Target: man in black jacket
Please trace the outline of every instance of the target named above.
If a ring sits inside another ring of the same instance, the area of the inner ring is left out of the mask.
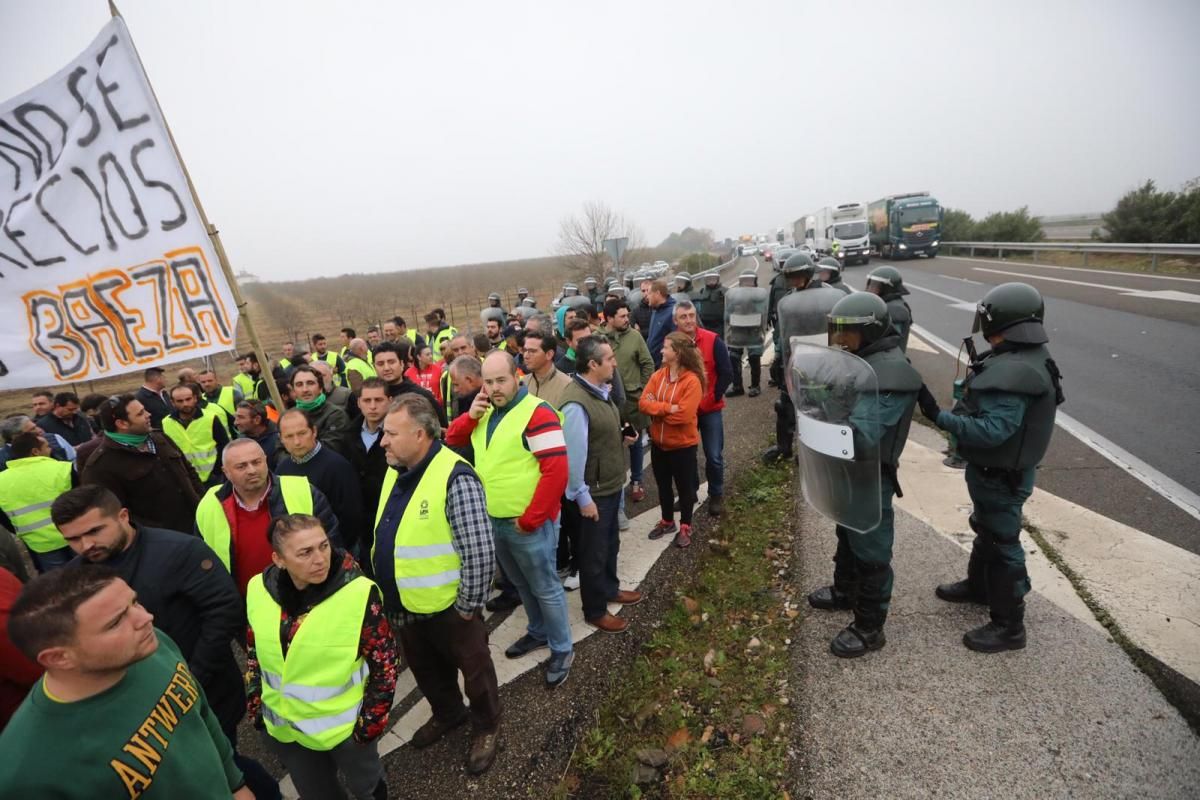
[[[44,415],[36,420],[37,425],[45,432],[59,435],[75,448],[94,437],[89,419],[80,411],[80,399],[72,392],[61,392],[55,395],[51,412]]]
[[[361,424],[348,431],[345,450],[359,480],[363,502],[363,507],[368,525],[360,542],[360,551],[367,554],[372,543],[371,533],[383,484],[388,468],[386,453],[381,444],[383,422],[391,401],[387,396],[387,384],[380,378],[376,377],[363,380],[357,402],[361,415]]]
[[[165,371],[159,367],[150,367],[144,371],[144,384],[133,396],[144,406],[151,416],[151,428],[161,429],[163,419],[171,413],[172,409],[166,389]]]
[[[316,424],[306,411],[291,408],[281,416],[279,422],[280,438],[288,455],[280,462],[275,471],[279,476],[290,475],[303,476],[324,494],[338,520],[343,544],[356,557],[360,555],[358,544],[367,526],[363,506],[361,490],[351,465],[344,456],[319,442]]]

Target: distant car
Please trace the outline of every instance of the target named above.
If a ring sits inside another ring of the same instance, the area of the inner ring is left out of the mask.
[[[759,247],[755,244],[752,243],[750,244],[743,245],[742,252],[742,256],[751,256],[759,254]]]
[[[667,261],[663,260],[658,260],[652,265],[656,268],[669,269],[670,265]]]
[[[773,249],[769,246],[765,246],[761,249],[761,253],[764,257],[764,261],[771,262],[773,259]]]

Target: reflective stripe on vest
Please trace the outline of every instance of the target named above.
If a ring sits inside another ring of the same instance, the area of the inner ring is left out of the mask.
[[[202,538],[219,557],[228,571],[233,572],[232,563],[233,544],[230,525],[224,509],[217,495],[222,486],[214,486],[208,490],[198,505],[196,516],[197,527]],[[286,511],[290,514],[313,514],[313,504],[311,486],[304,476],[273,476],[278,481]],[[269,503],[269,497],[263,500]]]
[[[247,616],[254,633],[255,649],[262,675],[261,692],[263,716],[267,731],[276,741],[296,743],[311,750],[328,751],[347,739],[352,733],[362,705],[369,668],[359,653],[361,627],[373,583],[359,575],[316,606],[304,617],[284,656],[280,636],[281,608],[265,588],[262,575],[256,575],[247,585]]]
[[[430,345],[434,361],[442,361],[441,350],[441,344],[457,335],[457,330],[451,326],[440,330],[434,334],[432,340],[428,340]]]
[[[59,495],[71,489],[71,464],[42,456],[32,456],[8,461],[6,470],[0,473],[0,505],[15,528],[15,532],[30,550],[39,553],[52,552],[68,545],[50,518],[50,508]]]
[[[457,599],[461,562],[452,544],[452,530],[446,514],[447,487],[453,468],[466,461],[447,447],[442,447],[429,463],[409,500],[396,531],[393,555],[395,576],[401,602],[408,611],[420,614],[437,613],[449,607]],[[377,529],[397,478],[397,471],[389,468],[382,489],[374,524]]]
[[[162,432],[177,445],[197,473],[202,483],[207,481],[215,468],[217,456],[216,441],[212,431],[216,412],[202,413],[186,427],[178,420],[170,416],[164,418],[162,422]]]
[[[488,441],[487,428],[496,408],[490,406],[476,426],[471,436],[476,471],[484,487],[489,515],[498,518],[514,518],[524,514],[532,499],[541,475],[537,460],[524,445],[524,433],[532,416],[540,405],[550,406],[527,392],[523,399],[504,413]]]

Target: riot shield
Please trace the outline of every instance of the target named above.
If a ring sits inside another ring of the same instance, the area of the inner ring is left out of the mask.
[[[790,292],[780,300],[776,308],[777,321],[780,331],[780,341],[786,346],[797,337],[803,337],[801,341],[821,346],[827,343],[828,314],[834,306],[843,296],[840,292],[825,286]],[[790,356],[785,352],[785,365],[790,363]]]
[[[569,308],[577,308],[586,305],[591,306],[591,302],[587,296],[583,295],[574,295],[576,296],[567,297],[562,299],[562,304]]]
[[[879,453],[880,429],[878,414],[877,378],[865,360],[843,350],[807,343],[796,337],[791,340],[787,387],[795,409],[802,491],[807,502],[822,515],[851,530],[864,533],[878,526],[881,520],[881,477]]]
[[[726,342],[728,346],[739,348],[762,348],[765,330],[768,292],[765,288],[736,286],[726,290],[725,315],[727,327]]]

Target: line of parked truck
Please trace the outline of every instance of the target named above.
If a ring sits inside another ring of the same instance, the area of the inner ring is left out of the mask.
[[[873,254],[890,259],[903,259],[918,256],[935,257],[940,244],[939,234],[944,210],[928,190],[888,196],[869,203],[851,202],[824,207],[801,217],[793,223],[792,233],[795,246],[806,245],[819,256],[833,255],[846,264],[867,263]],[[779,228],[776,238],[783,242],[784,230]]]

